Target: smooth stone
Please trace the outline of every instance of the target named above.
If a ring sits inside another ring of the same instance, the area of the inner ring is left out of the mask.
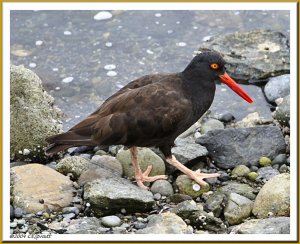
[[[254,195],[255,190],[247,184],[244,184],[232,181],[233,182],[228,182],[228,184],[219,188],[218,191],[227,195],[229,195],[232,193],[236,193],[245,197],[251,200],[254,200],[256,197],[255,193]]]
[[[186,175],[182,175],[178,176],[175,182],[176,186],[178,187],[179,193],[193,197],[191,198],[196,198],[201,196],[204,192],[208,192],[210,188],[210,186],[209,185],[205,186],[201,186],[197,183],[191,179]]]
[[[247,178],[251,180],[251,181],[255,181],[257,179],[258,175],[258,173],[254,172],[250,172],[247,174]]]
[[[218,120],[220,120],[222,122],[227,123],[232,121],[236,118],[231,114],[232,113],[226,112],[224,113],[223,113],[218,116]]]
[[[280,174],[275,176],[271,179],[262,187],[257,196],[255,200],[252,213],[258,218],[267,218],[270,212],[275,216],[289,216],[290,212],[290,176],[287,172],[283,174]]]
[[[286,146],[285,141],[280,128],[273,126],[257,126],[259,127],[243,128],[231,128],[227,129],[210,131],[205,135],[197,139],[196,142],[206,147],[215,163],[219,167],[225,169],[233,168],[237,165],[242,164],[248,164],[246,166],[257,165],[259,158],[263,155],[271,159],[275,158],[279,154],[285,152]]]
[[[256,172],[258,169],[258,167],[253,165],[251,166],[250,167],[250,171],[252,172]]]
[[[229,196],[228,201],[224,210],[224,214],[225,220],[227,220],[229,224],[229,225],[233,225],[240,224],[242,221],[250,216],[253,206],[253,202],[247,198],[238,194],[232,192]]]
[[[134,224],[134,228],[137,229],[137,230],[146,228],[147,225],[145,223],[137,222],[135,223]]]
[[[225,204],[225,194],[218,192],[214,192],[214,193],[208,196],[208,198],[205,203],[204,207],[205,211],[209,212],[213,212],[215,217],[219,217],[221,214],[224,208]]]
[[[22,218],[22,217],[24,213],[22,208],[16,207],[14,210],[14,217],[18,218]]]
[[[224,124],[220,121],[216,119],[210,119],[206,121],[202,124],[202,125],[200,130],[202,134],[206,134],[208,131],[218,129],[224,129]]]
[[[277,106],[273,116],[273,118],[277,120],[280,124],[280,125],[285,126],[290,126],[290,95],[284,97],[282,102]]]
[[[150,189],[153,194],[158,193],[164,196],[168,196],[174,194],[174,191],[172,186],[170,182],[166,180],[157,180],[152,184],[151,189]]]
[[[120,226],[121,224],[121,219],[119,217],[115,216],[111,215],[113,216],[106,216],[101,219],[101,222],[103,226],[108,227],[113,227]]]
[[[258,176],[257,179],[263,179],[267,181],[274,177],[275,176],[279,174],[279,171],[275,169],[270,166],[266,166],[268,167],[263,167],[259,169],[258,168],[257,174],[258,172]]]
[[[10,158],[21,161],[24,160],[37,162],[40,160],[48,160],[48,156],[44,152],[43,147],[47,146],[46,138],[48,137],[62,132],[62,125],[59,121],[62,117],[62,112],[55,106],[53,106],[54,98],[47,93],[43,87],[40,78],[32,71],[21,66],[10,65],[10,70],[10,149]]]
[[[71,204],[73,197],[73,182],[69,178],[46,166],[39,164],[27,164],[29,165],[19,166],[11,168],[11,181],[13,188],[12,189],[13,204],[16,208],[19,207],[26,211],[26,213],[35,213],[44,210],[45,205],[39,201],[43,198],[43,202],[47,203],[47,207],[51,210],[56,211]]]
[[[237,166],[232,170],[231,174],[232,176],[236,176],[241,177],[247,175],[250,171],[250,170],[247,166],[243,165],[239,165]]]
[[[64,214],[75,213],[73,214],[78,215],[80,211],[79,210],[77,207],[65,207],[64,209],[63,207],[62,213]]]
[[[290,218],[288,217],[277,217],[277,218],[255,219],[248,220],[245,222],[233,228],[230,234],[290,234]]]
[[[284,75],[278,76],[270,78],[270,79],[267,83],[264,88],[264,92],[266,96],[267,99],[271,102],[276,102],[274,101],[278,98],[284,97],[290,94],[290,74],[286,74]]]
[[[71,220],[71,219],[75,218],[76,214],[75,216],[75,213],[72,212],[70,213],[63,214],[64,219],[67,219]]]
[[[288,169],[287,165],[284,164],[280,166],[279,171],[281,173],[285,173],[289,170]]]
[[[141,229],[136,232],[138,234],[192,234],[193,232],[193,228],[185,223],[182,218],[173,213],[167,212],[161,214],[149,216],[149,221],[146,227],[146,228]]]
[[[152,208],[155,203],[152,193],[137,186],[133,184],[129,181],[125,179],[121,178],[109,178],[105,179],[100,179],[89,182],[84,185],[84,199],[91,204],[90,208],[94,211],[95,216],[100,217],[110,214],[119,213],[123,209],[125,209],[127,213],[136,212],[144,212],[148,211]]]
[[[92,169],[102,168],[106,170],[112,171],[112,172],[121,176],[123,173],[123,169],[121,163],[114,157],[107,155],[94,155],[91,160],[90,163],[89,168]]]
[[[65,229],[67,229],[66,234],[100,234],[100,226],[101,228],[100,220],[95,217],[83,217],[85,218],[75,219],[71,220],[69,226]]]
[[[56,170],[61,173],[65,175],[72,173],[73,177],[76,179],[78,179],[82,173],[88,169],[90,161],[85,158],[78,156],[70,156],[72,157],[63,158],[57,165]]]
[[[287,162],[287,158],[286,154],[281,154],[277,155],[274,159],[273,158],[272,165],[277,165],[275,164],[281,165],[285,164]]]
[[[15,229],[17,226],[17,222],[11,222],[10,224],[10,228],[11,228]]]
[[[164,175],[165,173],[165,164],[163,160],[149,148],[138,148],[137,153],[138,160],[142,171],[144,172],[147,168],[148,166],[152,165],[152,169],[149,175],[149,176]],[[123,170],[123,175],[128,177],[130,178],[134,177],[134,168],[131,159],[131,155],[129,150],[121,150],[123,149],[119,150],[116,156],[117,160],[122,164]]]
[[[271,165],[272,161],[267,157],[263,157],[265,156],[261,157],[260,157],[259,161],[259,165],[262,167],[265,167]]]

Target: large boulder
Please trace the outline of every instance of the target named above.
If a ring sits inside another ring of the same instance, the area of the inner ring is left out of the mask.
[[[205,135],[197,139],[196,142],[206,147],[209,152],[209,154],[215,162],[218,167],[225,169],[233,168],[240,163],[248,166],[254,165],[258,165],[259,157],[266,156],[271,159],[274,159],[277,155],[285,152],[286,146],[284,138],[280,129],[274,126],[257,126],[259,127],[243,128],[231,128],[227,129],[210,131]]]
[[[202,48],[206,48],[214,50],[223,54],[224,58],[227,63],[226,67],[228,72],[234,79],[239,80],[248,81],[251,79],[256,80],[265,79],[276,75],[289,73],[290,66],[289,40],[281,33],[268,30],[254,30],[256,31],[244,32],[237,32],[225,35],[216,36],[201,45],[200,50]]]
[[[53,106],[54,99],[44,91],[41,80],[39,78],[35,73],[21,66],[17,66],[11,65],[10,70],[11,77],[10,80],[11,87],[10,92],[10,148],[11,158],[15,159],[36,161],[46,158],[43,148],[47,145],[45,139],[50,136],[62,132],[62,126],[59,120],[62,114],[61,111]]]

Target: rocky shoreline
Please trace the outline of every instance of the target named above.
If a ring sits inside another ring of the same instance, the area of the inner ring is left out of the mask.
[[[202,172],[221,173],[220,177],[207,180],[211,187],[203,188],[165,163],[162,154],[155,148],[139,148],[138,157],[143,171],[150,165],[154,166],[150,175],[167,174],[169,180],[160,180],[149,185],[150,191],[139,189],[132,180],[133,172],[129,151],[121,146],[86,148],[71,148],[59,157],[51,159],[45,156],[42,149],[46,144],[37,133],[44,133],[44,138],[50,133],[54,134],[61,129],[59,114],[54,107],[51,99],[42,104],[38,98],[45,99],[45,93],[37,76],[32,75],[30,70],[12,65],[11,72],[18,75],[12,76],[11,83],[21,81],[28,85],[39,85],[31,104],[34,109],[23,110],[27,114],[43,114],[47,126],[39,127],[40,131],[29,134],[31,126],[37,125],[25,120],[27,130],[22,132],[27,140],[34,143],[25,146],[20,138],[17,126],[11,129],[14,141],[11,145],[11,175],[10,228],[11,234],[25,233],[36,234],[151,234],[157,233],[169,234],[290,234],[290,168],[296,162],[290,162],[290,102],[289,91],[290,79],[288,74],[275,75],[281,73],[287,73],[289,66],[285,61],[283,69],[279,64],[274,65],[271,71],[267,71],[269,79],[263,89],[267,100],[274,109],[273,119],[265,119],[256,112],[249,113],[242,121],[236,121],[233,115],[225,112],[221,114],[208,113],[178,138],[172,152],[180,161],[190,168],[195,170],[200,168]],[[10,97],[16,101],[11,108],[12,119],[14,119],[14,111],[23,111],[18,106],[24,106],[22,99],[30,97],[24,90],[19,94],[16,85]],[[274,43],[272,49],[257,50],[272,58],[278,50]],[[258,79],[257,75],[249,78],[250,62],[246,72],[235,75],[241,78]],[[286,43],[281,35],[275,33],[276,37],[286,49]],[[205,44],[206,47],[215,46],[215,39]],[[269,31],[261,35],[270,37]],[[27,135],[33,135],[34,139],[28,139]],[[286,57],[287,53],[285,49],[281,52]],[[239,40],[240,36],[232,36]],[[258,62],[266,63],[266,59]],[[262,74],[261,79],[267,78]],[[48,110],[51,114],[44,113]]]

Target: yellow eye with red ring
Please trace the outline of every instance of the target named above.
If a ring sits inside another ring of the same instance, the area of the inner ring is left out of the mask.
[[[215,63],[211,63],[213,64],[210,64],[210,67],[215,70],[219,69],[219,64]]]

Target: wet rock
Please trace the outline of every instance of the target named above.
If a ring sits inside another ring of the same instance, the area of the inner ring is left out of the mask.
[[[224,210],[224,216],[230,225],[234,225],[239,224],[245,219],[249,217],[251,213],[253,206],[253,202],[247,198],[238,194],[232,192],[229,196],[228,201]]]
[[[262,179],[266,181],[270,180],[270,179],[279,174],[279,171],[275,169],[270,166],[266,166],[268,167],[265,167],[258,169],[257,174],[258,172],[258,176],[257,179]]]
[[[247,175],[250,171],[250,170],[247,166],[243,165],[239,165],[237,166],[232,170],[231,175],[234,176],[241,177]]]
[[[202,44],[200,48],[207,48],[212,49],[223,54],[224,59],[227,63],[226,67],[228,72],[234,79],[247,81],[250,80],[259,80],[268,78],[276,75],[289,73],[290,65],[289,43],[287,38],[281,33],[268,30],[255,30],[257,31],[245,32],[236,32],[231,34],[215,36],[208,41]]]
[[[25,213],[35,213],[44,209],[46,204],[49,209],[56,211],[64,207],[69,206],[72,201],[74,188],[72,187],[73,183],[69,178],[46,166],[38,164],[27,164],[29,165],[19,166],[11,168],[11,177],[13,189],[12,191],[13,203],[14,206],[21,208],[27,212]],[[40,199],[43,199],[43,203],[41,203]]]
[[[201,186],[197,183],[191,179],[186,175],[181,175],[177,177],[176,182],[175,181],[177,188],[178,186],[179,193],[193,197],[191,198],[196,198],[200,196],[205,192],[209,191],[209,185],[205,186]]]
[[[281,154],[277,155],[274,159],[273,158],[272,165],[277,165],[275,164],[281,165],[285,164],[287,162],[287,158],[286,154]]]
[[[183,219],[173,213],[167,212],[161,214],[149,216],[149,221],[146,227],[146,228],[137,231],[136,233],[139,234],[192,234],[193,230],[191,226],[187,226],[187,225],[183,220]]]
[[[53,106],[54,99],[44,91],[41,80],[39,78],[35,73],[21,66],[17,66],[11,65],[10,70],[10,141],[10,147],[11,159],[38,161],[47,158],[43,149],[47,144],[45,139],[50,136],[62,132],[62,125],[58,122],[62,115],[61,111]]]
[[[158,180],[154,182],[151,187],[151,192],[155,193],[159,193],[164,196],[168,196],[174,194],[174,191],[172,186],[170,182],[166,180]]]
[[[288,217],[276,217],[278,218],[257,219],[252,219],[245,222],[233,228],[230,234],[289,234],[290,232],[290,218]]]
[[[61,173],[65,175],[72,173],[74,179],[78,179],[82,173],[88,169],[89,165],[89,160],[86,159],[79,156],[70,156],[72,157],[67,157],[62,159],[57,165],[56,170]]]
[[[282,126],[289,126],[290,124],[290,95],[284,97],[282,101],[276,108],[276,110],[273,116]]]
[[[231,114],[232,113],[226,112],[224,113],[223,113],[218,116],[218,120],[220,120],[222,122],[227,123],[232,121],[236,118]]]
[[[151,166],[152,164],[152,169],[150,175],[149,173],[150,176],[161,175],[165,174],[165,164],[163,160],[151,150],[148,148],[138,148],[138,160],[140,164],[141,170],[144,172],[150,164]],[[134,168],[132,164],[130,151],[128,150],[119,150],[116,156],[117,160],[122,164],[124,176],[131,177],[135,176],[134,175]]]
[[[202,134],[204,134],[211,130],[220,129],[224,129],[224,124],[220,121],[216,119],[210,119],[206,121],[202,124],[200,132],[201,131]]]
[[[257,196],[253,193],[255,192],[254,188],[250,187],[249,185],[236,182],[232,181],[233,182],[228,182],[228,184],[219,188],[218,191],[227,195],[229,195],[232,193],[236,193],[245,197],[251,200],[254,200],[256,197]]]
[[[170,197],[170,201],[176,204],[177,204],[184,201],[188,200],[192,200],[192,197],[184,194],[174,193],[176,194],[171,195]]]
[[[259,161],[259,165],[263,167],[271,165],[271,161],[272,162],[268,157],[260,157]]]
[[[209,212],[213,212],[215,217],[219,217],[224,209],[225,203],[224,204],[226,197],[225,199],[225,194],[219,192],[215,192],[209,196],[205,203],[204,207],[205,211]]]
[[[101,219],[101,222],[103,226],[108,227],[113,227],[120,226],[121,224],[121,219],[119,217],[112,215],[114,216],[106,216]]]
[[[109,178],[107,179],[101,179],[95,180],[91,182],[86,183],[84,187],[84,199],[91,204],[91,208],[95,214],[95,215],[100,217],[104,215],[118,213],[124,208],[128,213],[133,212],[144,212],[150,210],[155,203],[151,192],[144,190],[133,184],[129,181],[121,178]]]
[[[66,234],[98,234],[100,233],[99,228],[101,227],[100,222],[100,220],[94,217],[85,217],[83,218],[71,220],[70,224],[67,228]]]
[[[266,183],[262,188],[256,198],[254,204],[252,213],[258,218],[267,218],[270,212],[275,216],[289,216],[290,210],[290,175],[286,173],[275,176]]]
[[[290,75],[288,74],[285,75],[277,76],[270,79],[264,88],[264,92],[265,94],[267,99],[271,102],[276,102],[274,101],[278,98],[284,97],[290,94]]]
[[[284,138],[280,129],[274,126],[257,126],[259,127],[243,128],[232,128],[221,130],[216,130],[210,131],[205,135],[197,139],[196,142],[206,147],[210,155],[218,167],[226,169],[233,168],[237,165],[242,164],[253,165],[257,165],[260,157],[264,155],[272,159],[277,155],[285,152],[286,147]]]
[[[200,157],[205,156],[209,153],[208,152],[205,147],[202,146],[194,142],[196,141],[191,137],[187,137],[185,138],[178,138],[174,141],[176,146],[172,148],[172,153],[176,158],[177,160],[183,164],[184,164],[194,159],[196,159]],[[173,166],[172,167],[175,169]]]

